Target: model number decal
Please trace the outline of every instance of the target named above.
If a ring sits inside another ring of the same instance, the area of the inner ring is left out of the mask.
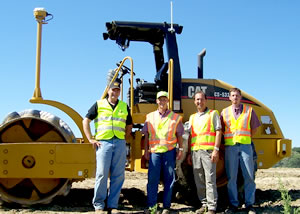
[[[223,92],[215,91],[214,93],[214,97],[218,97],[227,98],[229,97],[229,92]]]

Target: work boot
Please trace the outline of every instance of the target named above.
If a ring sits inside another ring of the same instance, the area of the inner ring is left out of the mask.
[[[110,208],[108,208],[108,214],[119,214],[120,213],[118,209]]]
[[[230,205],[232,206],[229,206],[229,208],[225,210],[225,212],[226,214],[230,214],[238,212],[238,208],[234,206]]]
[[[200,209],[196,210],[196,214],[202,214],[207,212],[208,210],[207,206],[202,206]]]
[[[161,214],[170,214],[170,210],[166,208],[164,208]]]
[[[254,208],[252,207],[254,206],[250,206],[246,207],[246,212],[247,210],[248,214],[256,214],[256,212]]]

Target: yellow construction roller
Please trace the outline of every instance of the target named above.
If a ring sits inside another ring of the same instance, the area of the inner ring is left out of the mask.
[[[36,110],[25,110],[18,113],[16,112],[10,113],[4,120],[0,127],[1,161],[3,164],[1,171],[6,178],[0,178],[0,193],[2,200],[9,202],[13,202],[25,205],[29,205],[37,203],[49,203],[56,195],[66,195],[71,187],[71,179],[67,178],[58,178],[52,176],[55,172],[56,151],[50,148],[46,151],[38,150],[38,146],[33,149],[30,147],[23,147],[22,144],[30,144],[35,143],[36,145],[54,142],[69,143],[76,143],[75,137],[68,125],[59,118],[49,113]],[[16,171],[22,173],[23,177],[21,178],[16,175]],[[45,172],[45,179],[39,174]]]

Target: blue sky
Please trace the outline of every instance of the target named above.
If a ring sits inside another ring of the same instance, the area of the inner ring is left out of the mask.
[[[29,0],[23,1],[11,0],[0,2],[0,72],[1,76],[0,81],[1,100],[0,121],[11,111],[20,111],[24,109],[41,109],[52,113],[60,117],[67,122],[78,138],[80,133],[75,125],[65,114],[54,108],[43,105],[30,104],[28,100],[32,97],[34,88],[36,44],[36,22],[33,16],[33,8],[38,7],[43,7],[55,17],[47,25],[43,25],[41,90],[44,99],[49,99],[59,101],[70,106],[84,116],[89,108],[102,94],[106,81],[106,74],[108,70],[115,67],[115,63],[121,60],[126,56],[131,56],[134,61],[134,71],[141,77],[153,83],[155,68],[151,45],[132,43],[128,51],[122,52],[113,41],[103,41],[102,34],[105,30],[105,22],[116,20],[125,21],[170,22],[170,0],[157,0],[145,1],[141,0],[119,1],[112,0],[108,1],[92,0],[81,1],[67,0],[62,1],[54,0],[49,1]],[[183,78],[197,78],[197,54],[205,47],[207,51],[204,64],[204,77],[210,79],[219,79],[239,88],[261,101],[273,111],[286,138],[293,139],[293,146],[300,146],[300,136],[295,119],[298,115],[300,80],[299,76],[300,64],[300,17],[299,13],[300,1],[283,0],[229,0],[225,1],[207,0],[173,0],[174,22],[184,26],[182,34],[177,36],[182,75]]]

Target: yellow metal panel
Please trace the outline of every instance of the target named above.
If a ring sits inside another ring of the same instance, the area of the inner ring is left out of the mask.
[[[144,123],[146,119],[146,115],[151,112],[156,110],[157,108],[157,104],[143,103],[141,104],[136,104],[134,107],[132,116],[133,122],[134,123],[138,124],[142,124]]]
[[[143,103],[138,103],[140,104],[136,104],[134,107],[134,113],[145,113],[147,114],[153,111],[157,110],[157,104]]]
[[[95,152],[91,144],[80,144],[58,143],[49,142],[39,143],[34,143],[26,142],[24,143],[18,143],[0,144],[0,178],[86,178],[95,176]]]
[[[134,146],[132,150],[133,154],[132,155],[132,159],[134,162],[134,170],[140,172],[146,173],[149,170],[142,168],[142,160],[143,152],[141,144],[142,139],[142,135],[141,131],[136,131],[135,134],[135,141]]]
[[[146,119],[146,113],[133,113],[132,117],[133,123],[138,124],[144,124],[144,123]]]
[[[81,145],[79,144],[75,144],[75,146],[72,144],[64,145],[66,144],[60,144],[55,146],[56,150],[55,152],[56,154],[56,162],[58,163],[71,164],[77,163],[86,164],[95,163],[95,150],[92,145],[93,144],[85,144]]]
[[[148,171],[148,169],[145,169],[141,167],[141,160],[135,160],[135,171],[145,173],[149,172]]]
[[[265,169],[272,167],[275,164],[282,159],[290,156],[291,142],[290,140],[282,139],[284,140],[272,139],[254,139],[254,142],[258,159],[257,158],[257,162],[258,168]],[[278,150],[278,142],[284,142],[286,145],[286,152],[280,152],[280,156],[277,152]]]
[[[131,152],[132,152],[131,156],[132,160],[134,163],[134,170],[141,167],[141,164],[140,164],[142,156],[142,152],[141,143],[142,135],[141,131],[136,131],[135,134],[134,143],[132,144],[132,148]]]
[[[277,140],[277,155],[282,158],[287,157],[291,155],[292,146],[291,145],[291,140],[287,139],[281,139]]]

